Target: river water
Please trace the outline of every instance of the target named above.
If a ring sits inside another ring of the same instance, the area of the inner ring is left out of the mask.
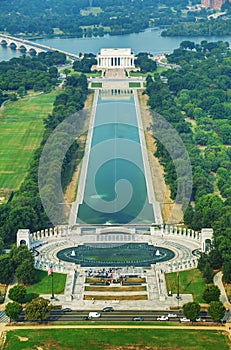
[[[135,54],[141,52],[149,52],[156,55],[159,54],[172,52],[175,48],[179,47],[179,44],[184,40],[194,41],[195,43],[199,43],[203,40],[212,41],[216,41],[220,40],[229,42],[231,45],[231,36],[219,37],[177,37],[174,38],[170,37],[161,37],[161,30],[149,29],[143,32],[120,36],[121,35],[113,36],[107,35],[103,37],[91,38],[62,38],[42,39],[38,39],[37,42],[45,45],[72,53],[77,54],[84,52],[97,54],[101,48],[131,48]],[[19,56],[20,52],[8,48],[0,47],[0,60],[8,60],[13,57]]]

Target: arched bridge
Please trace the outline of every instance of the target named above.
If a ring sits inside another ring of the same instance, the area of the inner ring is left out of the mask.
[[[74,60],[79,59],[78,55],[63,51],[56,48],[54,48],[44,45],[31,41],[24,39],[11,36],[3,34],[0,34],[0,44],[3,45],[14,48],[14,49],[24,51],[27,53],[33,53],[37,54],[41,52],[56,51],[63,53],[67,56],[67,58]]]

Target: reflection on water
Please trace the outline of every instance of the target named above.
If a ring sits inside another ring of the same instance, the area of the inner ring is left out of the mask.
[[[77,223],[98,224],[111,223],[109,224],[146,223],[154,223],[154,215],[152,205],[148,203],[146,182],[143,164],[134,98],[133,94],[118,93],[111,96],[107,93],[103,92],[98,101],[95,118],[93,134],[86,179],[83,202],[79,207],[77,218]]]

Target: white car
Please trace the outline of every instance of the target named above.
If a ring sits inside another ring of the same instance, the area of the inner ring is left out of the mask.
[[[101,317],[101,314],[97,312],[89,312],[89,316],[88,314],[89,319],[93,318],[97,318]]]
[[[180,318],[180,322],[190,322],[192,320],[185,318],[187,317],[182,317],[184,318]]]
[[[159,317],[157,317],[157,321],[167,321],[168,320],[168,316],[163,315]]]
[[[168,316],[168,318],[177,318],[178,316],[178,315],[173,313],[169,313]]]

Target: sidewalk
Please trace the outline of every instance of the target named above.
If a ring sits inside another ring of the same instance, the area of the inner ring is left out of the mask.
[[[223,274],[222,271],[220,271],[214,276],[214,280],[213,281],[215,285],[219,287],[221,293],[220,297],[220,301],[224,304],[225,308],[231,311],[231,305],[229,301],[223,284],[222,279]]]

